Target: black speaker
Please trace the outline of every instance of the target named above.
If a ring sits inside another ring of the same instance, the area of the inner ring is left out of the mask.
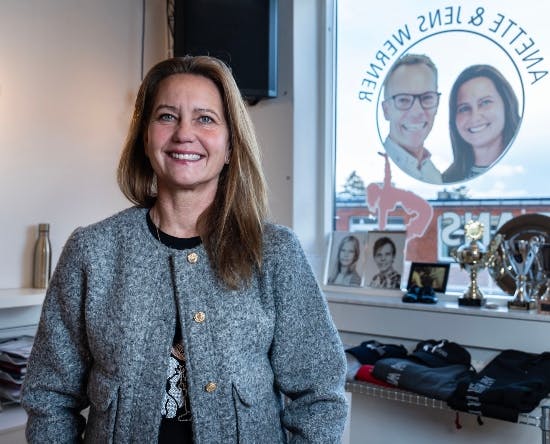
[[[209,55],[219,58],[229,65],[243,97],[252,103],[264,98],[277,97],[277,24],[278,0],[175,0],[174,9],[174,56],[195,55]]]

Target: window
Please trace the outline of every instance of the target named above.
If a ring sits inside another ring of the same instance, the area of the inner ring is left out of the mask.
[[[547,147],[550,134],[545,104],[550,94],[550,33],[545,26],[538,3],[531,0],[503,5],[497,0],[475,4],[461,0],[447,6],[436,0],[417,2],[398,0],[374,3],[361,0],[335,0],[335,179],[334,230],[359,231],[377,228],[382,222],[388,230],[409,226],[416,210],[431,214],[423,229],[408,235],[406,262],[452,262],[448,289],[463,290],[469,276],[452,259],[450,252],[465,242],[463,224],[472,219],[482,221],[485,231],[482,241],[485,245],[505,222],[523,213],[550,214],[550,196],[546,179],[550,165],[550,152]],[[385,216],[379,191],[391,189],[400,191],[388,204],[391,209]],[[479,279],[480,286],[499,290],[486,271]],[[423,207],[412,196],[429,203],[430,210]],[[392,69],[398,59],[402,66]]]

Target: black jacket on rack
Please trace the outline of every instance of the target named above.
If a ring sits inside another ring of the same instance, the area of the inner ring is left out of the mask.
[[[531,413],[550,392],[550,352],[534,354],[516,350],[506,350],[501,352],[474,377],[469,381],[460,382],[451,397],[447,400],[447,404],[453,409],[488,417],[510,421],[517,422],[519,413]]]

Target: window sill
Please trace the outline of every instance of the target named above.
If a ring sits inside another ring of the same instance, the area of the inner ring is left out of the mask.
[[[429,339],[448,339],[468,347],[497,351],[511,348],[536,353],[547,351],[550,334],[550,315],[540,314],[535,311],[509,310],[506,303],[511,297],[495,296],[486,297],[488,303],[495,304],[495,308],[458,306],[458,294],[450,294],[438,295],[438,304],[404,303],[400,300],[404,291],[324,286],[323,290],[327,298],[334,321],[339,331],[345,335],[347,343],[357,343],[361,337],[370,337],[374,336],[414,342]]]
[[[414,311],[444,312],[463,315],[487,317],[496,317],[510,319],[534,320],[550,322],[550,313],[539,313],[535,310],[510,310],[507,306],[507,302],[513,298],[509,296],[490,295],[486,297],[486,304],[482,307],[476,307],[460,306],[457,299],[463,295],[456,293],[437,294],[438,302],[434,304],[412,303],[404,303],[401,299],[405,290],[390,290],[363,288],[359,289],[350,287],[324,286],[323,290],[329,302],[344,303],[360,305],[399,308]]]

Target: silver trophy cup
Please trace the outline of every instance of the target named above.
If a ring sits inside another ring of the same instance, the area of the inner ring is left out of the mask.
[[[541,287],[543,291],[539,298],[538,305],[538,311],[541,313],[550,314],[550,243],[544,243],[540,245],[538,260],[539,258],[539,269],[542,276],[542,283]]]
[[[515,236],[502,242],[502,247],[505,254],[504,258],[507,263],[506,269],[511,277],[515,279],[516,288],[512,300],[508,302],[508,309],[517,309],[530,310],[536,308],[536,302],[533,298],[534,281],[532,269],[537,259],[541,244],[541,240],[535,235],[528,240],[524,239],[519,239]]]

